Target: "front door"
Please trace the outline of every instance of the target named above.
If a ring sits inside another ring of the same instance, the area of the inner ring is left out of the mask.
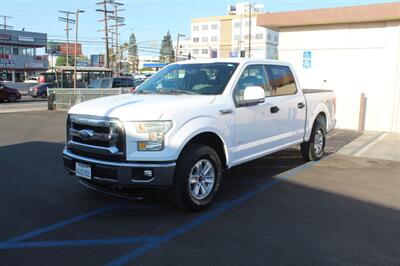
[[[238,81],[234,90],[234,98],[236,107],[235,112],[235,147],[233,150],[234,158],[233,163],[236,164],[251,160],[277,147],[276,136],[280,134],[279,119],[279,112],[274,112],[277,101],[274,97],[270,98],[272,87],[266,71],[265,65],[250,65],[246,67]],[[265,90],[266,98],[266,102],[248,106],[241,106],[245,88],[250,86],[260,86]]]

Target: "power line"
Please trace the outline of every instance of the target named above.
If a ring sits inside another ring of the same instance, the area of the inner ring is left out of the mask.
[[[0,27],[4,27],[2,28],[6,30],[9,29],[13,29],[13,27],[8,25],[7,23],[7,19],[11,19],[14,17],[4,15],[0,15],[0,18],[3,18],[3,24],[0,24]]]
[[[61,13],[65,15],[67,17],[58,17],[59,21],[67,23],[66,24],[66,30],[65,28],[66,33],[67,41],[66,58],[67,66],[69,66],[69,31],[72,30],[69,26],[71,25],[69,24],[74,24],[77,22],[74,20],[69,18],[69,15],[72,15],[76,13],[74,12],[66,11],[62,10],[64,11],[58,11]]]
[[[108,28],[108,15],[113,13],[113,11],[108,10],[108,4],[112,4],[112,0],[103,0],[102,2],[98,2],[97,5],[102,5],[103,7],[103,9],[96,9],[96,13],[97,12],[103,13],[103,19],[98,21],[100,22],[104,22],[104,30],[98,30],[100,31],[104,31],[105,35],[104,39],[105,41],[105,64],[108,69],[109,67],[109,40],[108,33],[109,29]]]

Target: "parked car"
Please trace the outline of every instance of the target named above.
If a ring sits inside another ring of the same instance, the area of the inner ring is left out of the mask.
[[[221,184],[222,172],[230,168],[287,148],[297,144],[301,145],[301,153],[305,160],[318,160],[323,157],[327,133],[335,128],[335,97],[332,91],[303,91],[291,65],[280,61],[247,59],[213,59],[198,61],[186,61],[168,65],[141,84],[134,94],[129,94],[100,98],[80,103],[70,109],[67,121],[67,145],[63,152],[64,165],[67,170],[78,177],[81,183],[93,189],[109,193],[122,194],[134,188],[166,189],[172,202],[180,208],[195,211],[205,208],[212,203]]]
[[[26,83],[39,83],[39,78],[37,77],[31,77],[27,79],[23,82]]]
[[[55,84],[47,83],[40,83],[36,85],[30,88],[29,87],[28,95],[29,95],[34,98],[40,97],[42,98],[46,98],[47,96],[47,89],[50,88],[54,88],[55,86]]]
[[[15,102],[20,99],[21,99],[21,95],[17,89],[10,88],[5,85],[2,83],[0,83],[0,102],[6,101],[9,102]]]
[[[120,77],[116,78],[105,78],[93,80],[93,81],[89,83],[88,88],[100,88],[105,89],[118,88],[122,88],[133,87],[134,85],[134,79],[129,77]]]

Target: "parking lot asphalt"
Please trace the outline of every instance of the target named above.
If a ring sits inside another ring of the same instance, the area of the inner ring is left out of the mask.
[[[400,196],[398,192],[400,187],[400,163],[396,162],[340,155],[334,153],[359,136],[357,132],[337,130],[328,135],[328,155],[324,160],[314,163],[304,163],[297,147],[286,150],[234,168],[226,173],[216,203],[208,210],[198,213],[185,213],[174,209],[164,195],[150,195],[141,200],[130,200],[117,198],[91,191],[80,185],[75,177],[67,175],[62,167],[61,154],[63,147],[65,113],[44,111],[24,113],[0,114],[0,210],[2,214],[0,221],[0,265],[224,265],[400,265]]]

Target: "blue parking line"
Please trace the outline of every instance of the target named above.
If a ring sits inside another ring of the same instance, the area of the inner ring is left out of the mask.
[[[226,202],[185,224],[176,228],[157,238],[121,256],[106,264],[108,266],[116,266],[123,265],[152,250],[188,232],[223,213],[236,206],[254,197],[261,192],[272,187],[272,186],[297,174],[319,162],[310,162],[293,169],[283,174],[277,175],[275,179],[264,184],[253,190],[248,192],[241,196],[233,200]]]
[[[73,240],[51,241],[43,241],[11,243],[0,243],[0,250],[15,249],[33,248],[52,247],[57,247],[80,246],[88,246],[109,245],[128,244],[141,243],[145,242],[154,241],[157,237],[147,236],[143,236],[139,237],[128,237],[120,238],[100,239],[78,240]]]
[[[33,231],[16,237],[10,239],[2,243],[2,244],[9,243],[14,243],[38,236],[45,233],[58,229],[70,224],[86,219],[104,212],[109,210],[116,207],[114,206],[116,205],[109,205],[104,207],[103,207],[71,218],[62,221],[55,224],[50,225]]]

